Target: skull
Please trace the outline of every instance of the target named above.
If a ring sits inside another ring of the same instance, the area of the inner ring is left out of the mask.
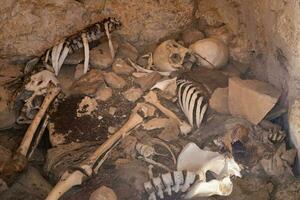
[[[220,40],[216,38],[206,38],[208,39],[199,40],[190,46],[191,51],[192,51],[197,58],[198,65],[213,69],[217,69],[222,67],[227,64],[229,56],[229,52],[228,48],[225,44],[225,43]]]
[[[183,65],[187,57],[190,58],[189,49],[186,48],[182,46],[173,40],[167,40],[160,44],[155,50],[153,56],[153,60],[154,64],[158,70],[164,72],[168,72],[175,71],[183,67]]]

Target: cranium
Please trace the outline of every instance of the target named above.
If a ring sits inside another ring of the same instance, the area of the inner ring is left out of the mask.
[[[159,71],[168,72],[175,71],[182,67],[185,61],[186,57],[190,57],[189,49],[186,48],[179,44],[174,40],[166,40],[157,47],[154,52],[153,56],[153,60],[154,64]]]
[[[220,40],[216,38],[205,38],[207,39],[199,40],[190,46],[191,51],[192,51],[197,58],[198,62],[198,65],[213,69],[216,68],[220,68],[227,64],[229,56],[229,52],[228,48],[225,43]]]

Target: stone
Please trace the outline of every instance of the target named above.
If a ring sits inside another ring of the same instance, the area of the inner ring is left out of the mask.
[[[109,126],[108,129],[108,133],[113,134],[119,129],[117,127]]]
[[[12,100],[8,90],[1,86],[0,87],[0,130],[3,129],[11,128],[14,124],[16,120],[15,112],[11,103],[11,99]]]
[[[119,50],[116,56],[117,58],[128,59],[128,58],[132,60],[132,61],[136,61],[138,57],[139,53],[135,46],[134,46],[128,42],[121,42],[120,45]]]
[[[135,71],[134,68],[133,68],[122,59],[118,58],[117,58],[113,64],[112,68],[115,73],[118,74],[128,75]]]
[[[73,54],[68,54],[68,55],[65,60],[64,63],[64,64],[69,65],[77,65],[82,62],[84,61],[84,53],[83,49],[77,52],[71,53]]]
[[[165,141],[169,142],[173,140],[178,139],[178,137],[180,133],[180,129],[178,125],[175,120],[171,119],[168,119],[168,123],[167,123],[165,128],[164,129],[164,130],[157,136],[161,139]]]
[[[280,91],[275,88],[275,87],[268,83],[256,80],[243,80],[236,77],[229,78],[229,85],[228,100],[229,110],[232,115],[237,116],[243,117],[253,123],[257,125],[267,114],[274,106],[278,100],[280,96]]]
[[[93,111],[95,111],[96,110],[98,105],[96,99],[94,98],[92,98],[88,96],[87,96],[83,98],[79,104],[77,108],[77,109],[76,113],[77,117],[81,117],[87,115],[91,115]]]
[[[182,35],[182,39],[185,45],[185,46],[189,46],[193,43],[197,41],[205,38],[205,35],[200,31],[196,29],[188,29],[184,31],[183,31]]]
[[[48,193],[51,191],[52,187],[43,177],[38,171],[38,170],[30,166],[29,166],[27,170],[18,178],[10,188],[2,193],[0,193],[0,199],[22,199],[26,200],[35,199],[45,199]]]
[[[77,80],[82,76],[84,75],[84,65],[82,64],[78,64],[75,69],[74,78]]]
[[[105,82],[111,87],[117,89],[121,89],[127,85],[126,81],[123,78],[112,72],[107,72],[109,73],[105,73],[104,76]]]
[[[102,69],[106,69],[111,66],[113,62],[113,57],[112,59],[109,47],[108,42],[106,42],[102,44],[95,48],[90,51],[90,59],[89,64],[90,62],[91,67]],[[117,43],[113,41],[113,44],[115,52],[116,52],[118,48],[118,44]]]
[[[97,91],[95,95],[95,99],[101,101],[105,102],[106,101],[110,99],[112,97],[113,93],[112,89],[111,88],[104,85],[100,87]]]
[[[124,98],[125,98],[129,101],[134,102],[140,98],[143,94],[143,93],[142,89],[138,88],[131,88],[129,89],[124,92],[123,93]]]
[[[276,191],[274,195],[274,200],[295,200],[300,199],[300,192],[299,194],[300,186],[300,181],[299,179],[295,179],[290,182],[287,183],[283,183],[278,186]]]
[[[82,2],[65,0],[55,1],[51,3],[40,1],[18,2],[13,2],[9,0],[1,1],[1,11],[0,27],[1,25],[0,42],[0,57],[8,57],[14,60],[24,60],[27,58],[34,56],[40,56],[45,53],[46,50],[52,47],[64,38],[70,36],[97,21],[103,14],[99,12],[104,6],[105,2],[104,0],[86,1]],[[9,17],[14,13],[14,17]]]
[[[110,188],[105,186],[101,186],[101,187],[95,190],[90,196],[89,200],[117,200],[117,197],[114,191]]]
[[[298,161],[300,158],[300,99],[296,99],[291,105],[289,109],[289,113],[288,120],[290,140],[297,150],[298,152]],[[300,171],[300,166],[298,165],[297,169]]]
[[[5,181],[0,178],[0,194],[7,190],[8,188],[8,187]]]
[[[209,101],[209,106],[214,110],[220,113],[225,114],[229,114],[228,101],[228,88],[217,88],[213,93]]]
[[[95,69],[91,69],[91,70],[82,76],[81,77],[81,78],[73,83],[70,89],[71,89],[73,93],[77,93],[89,95],[95,95],[95,94],[99,87],[103,84],[104,80],[103,72],[100,71]]]
[[[117,110],[117,108],[112,106],[108,108],[110,109],[109,110],[108,113],[113,116],[116,112]]]
[[[148,130],[153,130],[158,129],[165,128],[169,122],[169,119],[165,118],[153,118],[142,125],[144,129],[150,131]]]
[[[147,74],[144,76],[137,78],[134,79],[135,82],[140,85],[143,90],[146,91],[148,90],[153,86],[161,79],[161,75],[157,72],[154,72]]]

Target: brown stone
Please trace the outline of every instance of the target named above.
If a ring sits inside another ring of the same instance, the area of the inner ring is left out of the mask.
[[[186,46],[190,46],[193,43],[197,41],[205,38],[205,36],[201,31],[194,29],[188,29],[184,31],[183,31],[182,35],[182,39],[183,41]]]
[[[135,79],[135,82],[141,86],[141,88],[145,91],[151,88],[156,83],[161,79],[161,75],[160,74],[156,72],[151,72],[153,73],[146,74],[146,75]]]
[[[72,92],[85,94],[87,95],[91,95],[95,94],[95,93],[104,81],[103,73],[102,72],[98,70],[92,69],[84,75],[78,80],[73,83],[71,87]]]
[[[133,68],[122,59],[118,58],[118,60],[117,58],[113,64],[112,68],[115,73],[118,74],[123,74],[128,75],[132,73],[133,71],[134,73],[134,68]]]
[[[232,115],[244,117],[246,119],[255,124],[258,124],[274,106],[278,100],[280,96],[280,92],[274,87],[270,84],[256,80],[243,80],[236,78],[229,78],[229,86],[228,103],[230,112]]]
[[[220,113],[227,114],[229,114],[228,101],[228,88],[217,88],[213,93],[209,101],[209,104],[212,109]]]
[[[117,200],[117,196],[116,195],[112,189],[105,186],[101,186],[101,187],[94,191],[91,195],[89,199],[90,200]]]
[[[105,69],[111,66],[113,62],[113,59],[112,59],[109,47],[108,42],[102,44],[96,48],[91,50],[90,53],[90,65],[95,68],[104,69]],[[114,50],[116,51],[118,47],[118,45],[117,43],[113,41]]]
[[[112,93],[113,93],[112,89],[103,85],[104,86],[102,86],[97,90],[95,98],[96,98],[96,100],[102,101],[106,101],[112,97]]]
[[[116,56],[116,57],[124,59],[128,59],[128,58],[134,61],[136,61],[138,57],[139,54],[136,48],[131,44],[127,42],[121,42],[120,45],[119,50]]]
[[[105,73],[104,76],[105,81],[109,86],[113,88],[120,89],[126,86],[127,83],[126,82],[123,78],[112,72],[107,72],[109,73]]]
[[[83,74],[84,76],[84,65],[82,64],[78,64],[76,67],[74,75],[74,77],[77,81]]]
[[[138,99],[143,95],[143,93],[142,89],[138,88],[131,88],[129,89],[123,93],[123,96],[129,101],[134,102]]]
[[[83,60],[84,62],[84,52],[85,51],[81,50],[80,51],[70,54],[69,53],[64,62],[64,64],[72,65],[76,65],[82,62]]]

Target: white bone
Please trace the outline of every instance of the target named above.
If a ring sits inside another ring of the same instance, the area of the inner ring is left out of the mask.
[[[198,129],[199,128],[201,124],[201,123],[203,120],[203,118],[208,106],[208,104],[205,104],[201,110],[201,112],[199,120],[197,124]]]
[[[176,76],[175,78],[163,80],[156,83],[151,89],[151,90],[156,89],[162,90],[162,91],[166,89],[169,85],[174,83],[175,81],[176,83]]]
[[[166,188],[165,189],[165,190],[170,197],[172,193],[172,187],[174,183],[172,177],[171,173],[164,173],[166,174],[162,174],[161,176],[164,184]]]
[[[196,125],[199,129],[199,127],[201,123],[201,119],[200,121],[201,117],[201,111],[202,113],[201,106],[203,101],[203,97],[200,97],[197,102],[196,109]]]
[[[233,187],[233,185],[229,177],[226,177],[221,180],[215,180],[215,179],[208,182],[198,182],[192,186],[188,192],[185,196],[185,199],[189,199],[197,197],[208,197],[214,195],[216,195],[227,196],[231,194]]]
[[[192,105],[190,101],[192,97],[193,92],[197,89],[194,87],[193,87],[188,91],[187,96],[185,103],[185,104],[187,115],[186,115],[191,126],[193,126],[193,110],[192,108],[194,107],[193,103]]]
[[[70,49],[66,46],[65,46],[59,59],[58,64],[58,71],[60,71],[62,64],[63,66],[64,61],[66,58],[68,54],[69,50]]]
[[[189,108],[189,114],[188,118],[191,120],[189,120],[191,125],[193,126],[194,121],[193,120],[193,116],[195,107],[197,107],[197,105],[195,105],[195,101],[200,93],[201,92],[198,91],[194,92],[194,93],[191,98]],[[197,117],[196,119],[196,124],[197,122]]]
[[[84,50],[84,58],[85,56],[84,63],[84,74],[87,73],[87,72],[89,68],[89,46],[87,38],[86,33],[82,33],[81,37],[82,39]]]
[[[182,192],[186,192],[190,187],[191,184],[193,184],[196,178],[196,174],[192,172],[188,171],[187,172],[186,176],[183,186],[182,185],[181,190]]]
[[[163,192],[164,186],[160,177],[157,177],[152,179],[153,183],[154,186],[158,196],[162,199],[164,198],[164,196]]]
[[[186,104],[187,100],[186,102],[187,94],[188,91],[192,86],[193,88],[192,84],[188,84],[190,85],[187,85],[184,89],[182,97],[182,100],[183,110],[186,116],[188,116],[187,105]]]
[[[179,192],[181,186],[184,182],[184,176],[182,172],[183,171],[175,171],[173,172],[174,178],[174,187],[173,185],[172,189],[175,193]]]
[[[109,31],[108,24],[109,23],[105,23],[104,25],[107,38],[108,38],[108,42],[111,55],[112,59],[113,60],[115,56],[115,52],[111,38]]]
[[[55,60],[57,52],[57,46],[54,46],[52,49],[51,56],[52,66],[54,70],[55,75],[59,74],[58,73],[58,69],[56,64],[56,60]]]

